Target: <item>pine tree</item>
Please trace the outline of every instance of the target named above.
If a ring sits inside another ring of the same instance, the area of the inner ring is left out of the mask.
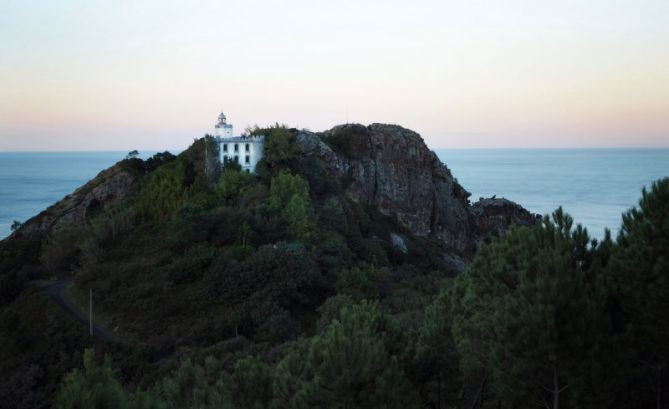
[[[540,405],[550,409],[565,407],[602,407],[609,403],[614,376],[606,365],[605,346],[610,342],[604,299],[593,277],[584,269],[596,252],[588,245],[587,232],[581,229],[572,230],[573,219],[558,209],[551,220],[546,216],[540,226],[513,228],[499,239],[480,248],[471,264],[457,282],[455,291],[459,300],[455,303],[453,332],[456,346],[462,358],[462,368],[465,375],[479,371],[484,373],[497,404],[515,408]],[[605,382],[604,373],[611,378]]]
[[[165,409],[175,409],[194,408],[192,409],[224,408],[229,407],[226,399],[224,386],[226,381],[224,377],[216,379],[207,372],[207,368],[193,363],[189,358],[183,362],[179,368],[166,378],[151,391],[153,395],[158,397],[165,405]]]
[[[416,362],[420,369],[428,400],[437,409],[447,407],[458,403],[461,390],[461,376],[459,370],[459,359],[452,333],[452,304],[453,292],[451,286],[446,286],[440,293],[434,302],[426,309],[424,319],[419,331],[416,346]]]
[[[309,187],[305,180],[298,175],[293,175],[286,171],[282,171],[272,178],[270,189],[269,208],[280,216],[286,228],[286,232],[290,238],[304,242],[308,240],[313,229],[314,224],[310,212],[310,206]]]
[[[322,335],[315,337],[306,350],[296,350],[286,356],[278,366],[274,387],[275,395],[274,406],[278,408],[305,408],[309,407],[332,408],[409,408],[418,406],[418,401],[401,367],[400,361],[403,344],[400,340],[401,335],[396,324],[380,310],[378,304],[363,303],[343,310],[340,320],[335,320]]]
[[[263,409],[268,407],[272,397],[272,372],[270,367],[257,359],[253,357],[248,357],[237,362],[229,381],[230,398],[235,408],[242,409]]]
[[[614,248],[610,268],[612,288],[616,302],[622,309],[622,320],[629,339],[629,346],[634,356],[634,366],[642,372],[642,384],[634,387],[638,395],[636,403],[647,407],[654,405],[659,409],[669,406],[669,206],[669,177],[654,182],[649,193],[644,187],[638,207],[632,209],[623,215],[623,222],[617,241],[618,246]]]
[[[110,360],[107,356],[102,366],[97,366],[94,359],[94,352],[88,348],[84,353],[84,370],[75,369],[65,376],[56,398],[56,408],[61,409],[124,409],[129,407],[128,398],[120,383],[115,379]]]

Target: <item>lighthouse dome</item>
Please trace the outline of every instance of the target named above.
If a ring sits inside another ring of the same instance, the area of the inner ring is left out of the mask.
[[[219,123],[226,123],[227,119],[224,113],[222,112],[221,112],[218,117]]]

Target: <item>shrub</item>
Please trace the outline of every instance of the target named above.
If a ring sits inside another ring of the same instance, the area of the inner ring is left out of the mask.
[[[98,409],[102,408],[117,409],[129,408],[128,398],[120,383],[116,379],[111,368],[111,360],[106,356],[103,366],[98,366],[94,361],[94,352],[89,349],[84,352],[84,370],[75,369],[65,376],[56,398],[56,408],[61,409]]]
[[[251,187],[254,180],[253,176],[239,169],[225,168],[220,177],[215,189],[218,195],[227,203],[236,203],[245,191]]]
[[[324,134],[322,138],[334,151],[343,155],[346,157],[354,159],[359,156],[359,151],[358,147],[368,139],[369,131],[365,126],[358,124],[348,124],[350,125],[341,126],[334,129],[328,133]]]

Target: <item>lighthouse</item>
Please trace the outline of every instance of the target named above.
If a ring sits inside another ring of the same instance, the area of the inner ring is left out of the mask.
[[[227,123],[227,119],[224,113],[222,111],[218,117],[218,121],[215,127],[215,133],[217,137],[225,138],[233,136],[233,126]]]
[[[239,164],[242,170],[251,173],[255,172],[256,164],[262,159],[264,146],[265,136],[261,135],[237,136],[233,136],[233,128],[232,124],[227,123],[227,118],[222,111],[218,117],[218,121],[215,126],[215,131],[216,139],[219,145],[220,159],[221,166],[225,166],[229,162],[235,162]]]

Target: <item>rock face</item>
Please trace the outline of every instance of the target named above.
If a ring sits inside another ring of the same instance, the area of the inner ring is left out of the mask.
[[[41,213],[25,222],[20,229],[10,235],[8,239],[16,235],[24,235],[35,236],[48,235],[66,225],[74,225],[84,222],[88,215],[113,202],[125,198],[130,191],[135,179],[130,173],[117,164],[99,173],[96,177]]]
[[[513,224],[534,224],[535,217],[517,204],[505,199],[486,199],[473,205],[468,202],[469,193],[459,185],[446,165],[439,160],[435,153],[428,149],[420,135],[410,130],[395,125],[373,124],[366,127],[361,125],[342,125],[320,134],[298,132],[297,139],[305,155],[314,155],[320,158],[328,170],[343,181],[348,196],[354,201],[375,207],[384,214],[395,217],[399,222],[416,236],[435,237],[442,241],[446,249],[466,256],[471,254],[478,242],[499,233]]]

